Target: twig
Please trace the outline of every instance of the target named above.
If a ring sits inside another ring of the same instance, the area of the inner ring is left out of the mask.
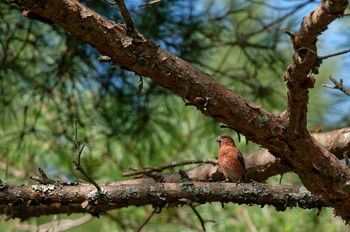
[[[187,186],[193,185],[191,178],[190,178],[184,170],[180,169],[179,172],[180,178],[180,182],[183,186],[185,185],[189,185]]]
[[[139,33],[137,31],[134,25],[134,23],[130,14],[125,4],[124,0],[115,0],[115,3],[117,6],[122,15],[123,19],[127,29],[127,34],[135,40],[135,42],[141,42],[145,40],[145,38]]]
[[[191,205],[189,205],[190,207],[193,211],[197,217],[201,224],[201,226],[204,232],[205,230],[206,232],[205,226],[205,222],[199,213],[195,208],[195,206]],[[210,222],[214,222],[216,221],[210,220]]]
[[[338,89],[340,90],[347,95],[350,96],[350,90],[344,87],[343,85],[343,81],[341,78],[339,82],[334,78],[330,75],[329,78],[335,85],[336,86],[327,85],[329,84],[322,84],[322,86],[327,88],[334,89]]]
[[[75,120],[75,132],[73,142],[77,149],[80,147],[80,143],[78,141],[78,131],[77,120]]]
[[[322,208],[323,207],[319,207],[315,209],[315,213],[318,217],[320,215]]]
[[[137,231],[138,231],[138,232],[142,230],[144,226],[148,223],[153,216],[154,214],[158,212],[158,207],[154,207],[153,211],[151,213],[145,221]]]
[[[85,144],[83,144],[80,149],[79,153],[78,154],[77,160],[73,160],[73,162],[76,168],[88,181],[88,182],[92,184],[96,187],[98,196],[99,194],[100,196],[103,192],[99,185],[91,178],[88,175],[81,165],[80,163],[81,157],[82,152],[85,147]],[[78,150],[80,146],[80,144],[78,140],[78,132],[77,121],[75,121],[75,133],[73,141],[73,142]]]
[[[144,3],[140,5],[139,6],[139,7],[143,7],[152,5],[162,2],[162,0],[154,0],[147,3]]]
[[[201,226],[204,232],[205,231],[206,231],[205,227],[205,223],[203,219],[199,213],[198,212],[193,205],[190,205],[190,207],[197,217],[201,224]]]
[[[350,52],[350,49],[348,49],[337,53],[335,53],[328,55],[324,56],[320,56],[319,59],[324,60],[329,58],[332,57],[345,54],[349,52]]]
[[[136,92],[137,95],[141,95],[142,94],[143,86],[143,79],[141,75],[140,78],[138,86]]]
[[[295,8],[289,12],[275,20],[270,23],[266,25],[262,25],[264,26],[258,30],[253,32],[246,35],[245,36],[246,40],[247,39],[250,37],[265,31],[269,28],[275,25],[276,24],[280,23],[287,18],[292,15],[296,12],[302,8],[306,5],[308,4],[308,2],[304,2],[299,5],[295,6]]]
[[[75,165],[77,170],[82,173],[83,176],[87,179],[89,183],[93,184],[96,188],[98,192],[98,193],[102,193],[102,189],[101,188],[93,179],[88,176],[88,175],[82,167],[80,163],[81,155],[85,146],[86,145],[82,145],[82,146],[78,154],[77,162],[76,160],[73,160],[73,162]]]
[[[170,164],[164,165],[159,167],[151,168],[150,167],[139,169],[134,168],[130,167],[129,169],[133,170],[134,171],[122,173],[124,174],[122,175],[125,177],[143,174],[147,175],[154,172],[161,172],[165,170],[166,169],[182,166],[194,164],[203,164],[207,163],[216,165],[217,163],[217,161],[213,160],[191,160],[187,161],[173,162]]]
[[[296,36],[296,35],[288,30],[284,30],[284,33],[290,36],[291,40],[294,41],[294,39]]]
[[[280,186],[282,184],[283,174],[283,172],[280,176],[279,183]]]
[[[38,169],[40,176],[30,176],[30,180],[31,179],[44,185],[49,184],[55,184],[56,181],[49,178],[47,176],[43,170],[43,169],[40,168]]]
[[[115,2],[118,7],[118,8],[121,13],[125,23],[127,27],[130,31],[135,31],[134,23],[130,14],[124,2],[124,0],[116,0]]]
[[[343,156],[347,167],[350,168],[349,158],[348,155],[350,152],[350,151],[345,151],[347,152],[344,152]]]
[[[71,182],[71,183],[63,181],[56,180],[48,178],[46,174],[43,169],[40,168],[38,169],[40,176],[30,176],[30,179],[44,185],[52,184],[55,185],[71,186],[78,185],[78,182]]]

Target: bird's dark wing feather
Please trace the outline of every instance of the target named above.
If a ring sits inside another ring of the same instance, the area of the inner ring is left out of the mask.
[[[238,153],[238,157],[239,161],[243,168],[243,177],[242,179],[244,179],[241,181],[246,183],[248,181],[247,176],[245,164],[245,161],[243,156],[239,151]]]

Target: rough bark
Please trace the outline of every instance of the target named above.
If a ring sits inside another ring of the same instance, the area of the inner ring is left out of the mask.
[[[263,148],[249,154],[244,154],[245,156],[246,166],[249,179],[259,182],[263,182],[272,176],[292,171],[290,167],[274,156],[266,149]],[[332,153],[339,159],[344,159],[344,153],[350,151],[350,128],[349,127],[326,132],[312,133],[312,136],[324,147]],[[224,180],[222,175],[218,169],[218,165],[209,164],[205,164],[185,171],[193,181],[206,182],[219,181]],[[22,179],[26,178],[26,172],[6,166],[6,162],[0,158],[0,168],[4,170],[7,169],[10,175],[14,176],[15,178]],[[179,172],[167,174],[153,172],[160,176],[160,178],[165,183],[178,183],[180,180]],[[132,183],[136,184],[135,180],[140,180],[139,184],[144,183],[144,184],[155,183],[153,179],[146,180],[146,178],[134,179]],[[137,172],[129,171],[126,173],[134,173],[132,176],[146,173],[141,169]]]
[[[278,158],[274,156],[266,149],[262,149],[250,154],[246,158],[246,163],[248,175],[252,177],[256,181],[263,181],[270,177],[275,175],[280,174],[291,171],[291,167],[287,165]],[[312,136],[316,139],[318,143],[324,147],[330,152],[334,154],[339,160],[344,159],[344,153],[350,150],[350,128],[344,128],[340,129],[327,132],[317,133],[312,133]]]
[[[266,149],[262,148],[257,151],[250,154],[245,157],[248,178],[255,181],[262,182],[272,176],[292,171],[291,167],[287,165],[280,159],[274,156]],[[350,128],[343,128],[341,129],[319,133],[312,133],[312,136],[324,147],[335,155],[340,159],[344,159],[344,154],[350,150]],[[187,174],[192,180],[202,182],[222,181],[224,178],[217,165],[209,164],[204,164],[186,171]],[[174,173],[166,174],[159,174],[159,178],[166,183],[178,183],[180,180],[180,176],[178,172]],[[143,184],[156,183],[152,178],[147,179],[144,178],[125,182],[130,184],[133,183]],[[135,174],[141,174],[140,170]]]
[[[169,183],[163,184],[159,183],[155,183],[147,185],[141,184],[122,184],[116,183],[112,184],[102,185],[101,188],[106,191],[105,194],[98,197],[94,186],[84,184],[73,186],[36,185],[32,186],[7,187],[1,190],[0,207],[1,212],[12,218],[16,217],[24,220],[30,217],[37,216],[61,213],[90,213],[96,216],[108,210],[131,206],[139,206],[150,205],[161,207],[166,207],[197,203],[203,204],[209,202],[218,202],[227,203],[231,202],[242,204],[273,205],[277,210],[282,211],[290,207],[313,208],[319,208],[329,206],[327,202],[313,195],[303,187],[285,186],[282,185],[274,186],[257,183],[249,184],[221,183],[203,183],[196,182],[192,183]]]
[[[325,30],[330,23],[342,15],[348,3],[346,0],[323,0],[321,5],[307,16],[305,17],[298,33],[292,36],[295,52],[293,56],[293,61],[286,71],[284,76],[288,89],[288,105],[286,111],[277,117],[254,103],[248,101],[214,80],[205,73],[199,70],[180,58],[162,49],[151,41],[135,41],[127,35],[126,27],[106,19],[77,2],[69,0],[49,0],[45,1],[35,0],[21,1],[17,1],[31,12],[51,21],[60,26],[74,36],[88,43],[103,54],[110,56],[115,63],[138,74],[149,78],[172,91],[194,106],[204,114],[235,129],[252,141],[260,144],[291,167],[299,176],[306,187],[313,193],[321,196],[331,204],[342,218],[348,222],[350,221],[350,172],[336,157],[318,143],[306,129],[308,92],[305,83],[310,77],[309,73],[316,73],[320,64],[317,54],[316,43],[318,35]]]

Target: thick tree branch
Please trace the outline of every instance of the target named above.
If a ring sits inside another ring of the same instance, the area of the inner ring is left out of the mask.
[[[267,149],[261,149],[253,153],[252,153],[246,157],[246,164],[247,168],[248,176],[252,178],[256,181],[263,181],[270,177],[275,175],[280,174],[291,171],[291,167],[287,165],[282,161],[269,153]],[[316,133],[312,133],[312,137],[314,137],[320,145],[324,147],[333,154],[340,160],[344,159],[344,153],[350,150],[350,127],[340,129],[327,132]]]
[[[271,136],[271,131],[282,131],[278,118],[261,107],[248,101],[211,78],[209,75],[199,70],[187,62],[165,50],[161,49],[158,45],[150,41],[136,42],[132,38],[127,35],[127,29],[122,25],[106,19],[77,2],[69,0],[53,1],[55,0],[44,1],[40,4],[36,1],[19,1],[22,5],[28,8],[37,14],[51,19],[58,25],[62,27],[73,35],[90,44],[98,50],[104,55],[111,57],[114,62],[124,68],[132,71],[142,76],[148,77],[177,94],[185,100],[195,106],[207,116],[211,117],[222,123],[233,125],[236,130],[246,132],[244,133],[251,141],[257,141],[264,140],[266,143]]]
[[[151,204],[155,206],[174,206],[186,204],[198,203],[202,204],[210,202],[218,202],[244,204],[270,205],[275,207],[277,210],[282,211],[289,207],[314,208],[327,207],[330,205],[323,200],[313,195],[303,187],[287,186],[273,186],[257,183],[250,184],[220,183],[199,183],[196,182],[188,184],[171,183],[163,184],[157,183],[150,185],[138,184],[134,185],[130,185],[115,183],[100,186],[107,192],[103,198],[95,199],[91,198],[92,192],[96,192],[94,186],[90,184],[82,184],[78,186],[56,186],[52,185],[8,187],[0,191],[2,198],[0,198],[0,213],[12,218],[18,217],[24,220],[30,217],[53,214],[64,213],[90,213],[94,215],[98,215],[108,210],[113,209],[131,206],[142,206]]]
[[[316,194],[320,194],[333,204],[337,214],[341,215],[344,220],[350,222],[350,210],[346,210],[350,205],[349,197],[350,181],[350,172],[337,158],[323,147],[311,136],[306,127],[307,121],[308,86],[307,82],[313,82],[314,80],[310,74],[318,74],[318,70],[322,60],[318,57],[316,44],[318,36],[325,31],[330,23],[343,15],[348,4],[348,0],[339,1],[327,0],[323,0],[321,5],[304,18],[298,34],[291,35],[294,49],[293,61],[285,73],[284,78],[288,88],[287,98],[288,96],[287,110],[282,116],[286,121],[286,134],[288,150],[281,158],[289,163],[292,168],[299,176],[305,186],[311,191]],[[281,155],[272,150],[272,154]]]
[[[249,179],[260,182],[264,181],[272,176],[292,171],[291,167],[287,165],[280,159],[274,156],[266,149],[263,148],[245,156],[246,165],[248,177]],[[312,133],[312,136],[324,147],[339,159],[344,159],[344,153],[350,150],[350,128],[343,128],[341,129],[319,133]],[[197,167],[185,171],[192,180],[202,182],[222,181],[224,178],[217,165],[209,164],[204,164]],[[174,166],[173,164],[169,165],[165,165],[157,168],[153,168],[153,173],[158,171],[158,179],[165,183],[176,183],[180,182],[180,177],[179,173],[161,174],[163,167]],[[151,178],[144,178],[125,181],[124,183],[133,184],[131,183],[145,184],[156,183],[156,181]],[[186,162],[177,162],[174,164],[193,163],[188,161]],[[144,170],[144,174],[151,170]],[[133,174],[141,174],[141,172],[136,172]]]
[[[308,89],[303,87],[308,80],[310,73],[318,74],[318,69],[322,61],[317,54],[317,45],[316,47],[317,38],[321,33],[327,29],[329,24],[337,18],[342,16],[348,3],[347,0],[340,1],[328,0],[323,0],[321,5],[304,18],[301,26],[299,32],[292,36],[292,40],[294,49],[293,62],[290,64],[285,73],[284,78],[288,88],[288,98],[287,115],[289,119],[289,125],[288,129],[290,135],[299,136],[307,132],[306,127],[307,121],[307,117]]]
[[[295,53],[293,57],[293,62],[288,68],[285,74],[285,80],[289,89],[288,94],[288,106],[286,112],[277,117],[256,104],[250,102],[217,82],[204,73],[178,57],[162,49],[151,41],[135,41],[127,35],[125,27],[106,19],[77,2],[69,0],[53,0],[41,1],[36,0],[18,1],[30,11],[57,24],[73,35],[88,43],[105,55],[110,56],[115,63],[142,76],[148,77],[177,94],[185,100],[195,106],[204,114],[233,128],[237,131],[245,135],[248,139],[261,145],[288,164],[299,176],[307,188],[315,194],[321,195],[335,208],[337,213],[346,221],[350,222],[350,172],[337,158],[316,142],[306,129],[306,106],[308,99],[308,89],[302,88],[303,84],[307,80],[310,71],[316,73],[320,64],[317,56],[316,43],[317,37],[333,20],[342,15],[348,3],[347,0],[334,1],[330,0],[323,0],[321,5],[309,15],[305,17],[299,33],[293,39]]]

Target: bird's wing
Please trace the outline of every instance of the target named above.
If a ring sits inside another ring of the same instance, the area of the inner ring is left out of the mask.
[[[245,161],[243,156],[238,150],[238,158],[240,163],[245,170]]]
[[[238,157],[239,161],[243,168],[243,178],[244,180],[242,181],[246,182],[248,181],[247,176],[245,162],[243,155],[238,151]]]

